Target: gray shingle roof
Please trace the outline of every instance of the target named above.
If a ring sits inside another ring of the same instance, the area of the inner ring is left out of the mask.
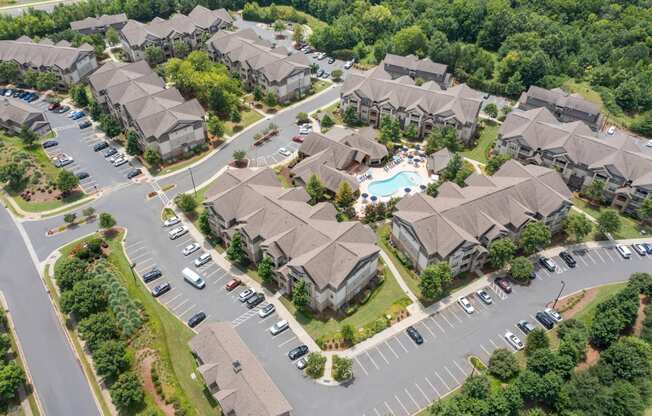
[[[419,58],[413,55],[403,56],[391,54],[386,54],[383,62],[387,64],[408,69],[414,71],[419,71],[436,74],[443,77],[446,73],[447,69],[447,65],[434,62],[428,58],[419,59]]]
[[[77,48],[63,45],[49,45],[46,43],[33,43],[29,37],[22,37],[17,40],[0,40],[0,61],[15,61],[21,64],[27,64],[31,66],[42,67],[56,67],[62,70],[68,70],[72,68],[76,62],[94,53],[94,49],[88,44],[84,44]]]
[[[452,158],[453,154],[446,148],[444,148],[428,156],[426,164],[428,171],[435,172],[433,173],[438,174],[445,169]]]
[[[200,331],[189,342],[190,348],[203,364],[198,369],[208,386],[216,384],[219,390],[213,394],[223,409],[225,414],[236,414],[240,416],[280,416],[289,415],[292,407],[267,373],[263,366],[234,329],[229,322],[211,322],[203,325]]]
[[[450,181],[440,185],[438,197],[433,198],[424,193],[418,193],[403,199],[397,205],[398,210],[395,216],[411,224],[419,240],[430,255],[437,254],[444,258],[451,254],[456,248],[465,243],[478,243],[481,238],[494,235],[501,230],[515,231],[532,219],[536,219],[538,213],[545,217],[570,203],[571,193],[558,173],[553,170],[532,165],[523,165],[510,159],[491,177],[474,174],[465,180],[468,186],[461,188]]]
[[[49,124],[43,112],[37,110],[28,104],[20,100],[14,100],[3,97],[0,101],[0,120],[3,122],[11,122],[16,125],[27,125],[30,129],[35,130],[41,129],[44,126]]]
[[[550,90],[532,85],[525,94],[524,93],[520,100],[525,100],[529,97],[548,103],[549,105],[579,111],[594,116],[600,114],[600,106],[597,104],[586,100],[580,96],[575,94],[571,95],[558,88]]]
[[[92,30],[104,28],[111,25],[123,23],[127,23],[127,18],[126,14],[122,13],[121,14],[107,15],[102,15],[99,17],[88,17],[84,19],[76,21],[70,22],[70,26],[72,30],[81,30],[90,29]]]

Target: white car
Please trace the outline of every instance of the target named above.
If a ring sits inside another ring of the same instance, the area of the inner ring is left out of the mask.
[[[291,155],[292,153],[287,149],[283,147],[281,147],[278,151],[280,154],[286,157],[292,156]]]
[[[187,256],[195,252],[200,249],[200,245],[198,243],[194,242],[193,243],[185,247],[182,252],[184,256]]]
[[[165,227],[169,227],[177,224],[181,222],[180,218],[175,216],[174,216],[163,221],[163,226]]]
[[[264,318],[272,314],[275,310],[275,305],[270,303],[263,307],[258,311],[258,314],[260,318]]]
[[[275,336],[279,334],[290,327],[286,320],[281,320],[273,325],[273,326],[269,328],[270,333]]]
[[[239,294],[239,298],[240,302],[244,303],[245,302],[251,297],[253,296],[255,292],[254,290],[250,288],[247,288]]]
[[[504,336],[507,341],[511,345],[517,350],[521,350],[525,347],[524,346],[523,342],[515,335],[511,332],[507,331]]]
[[[188,229],[183,226],[182,226],[175,228],[169,232],[169,237],[172,241],[173,240],[181,236],[182,236],[188,232]]]
[[[116,153],[108,158],[108,161],[111,163],[115,162],[118,159],[124,158],[124,155],[121,153]]]
[[[122,157],[123,158],[116,159],[113,163],[114,166],[117,167],[121,166],[122,165],[127,163],[128,161],[126,158]]]
[[[630,259],[632,254],[631,249],[630,251],[628,247],[619,244],[619,245],[616,246],[616,249],[619,253],[624,259]]]
[[[545,308],[544,311],[550,318],[557,322],[561,322],[563,319],[561,315],[558,312],[551,308]]]
[[[466,297],[461,297],[459,298],[458,299],[458,304],[464,309],[466,313],[471,314],[476,310],[474,308]]]
[[[199,267],[207,263],[211,260],[211,254],[209,253],[203,253],[203,254],[198,257],[198,258],[194,260],[194,265],[197,267]]]
[[[304,370],[307,365],[307,358],[305,357],[303,357],[296,361],[296,367],[300,370]]]
[[[615,126],[611,126],[607,131],[607,132],[609,135],[613,135],[615,132]]]
[[[354,62],[353,60],[349,60],[351,61],[347,61],[344,65],[345,70],[346,69],[350,69],[353,66]]]
[[[477,296],[485,303],[488,304],[492,304],[493,301],[492,298],[486,290],[482,289],[477,291],[476,292]]]
[[[308,124],[304,124],[299,127],[299,134],[302,135],[306,135],[312,132],[312,125]]]
[[[646,147],[651,148],[652,148],[652,140],[648,140],[646,144]]]

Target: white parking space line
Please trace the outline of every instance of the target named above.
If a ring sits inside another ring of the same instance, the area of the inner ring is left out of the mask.
[[[207,273],[206,274],[206,270],[204,271],[206,279],[207,278],[209,278],[215,274],[219,272],[224,271],[219,267]],[[211,263],[211,266],[216,265],[213,263]]]
[[[430,316],[430,318],[442,332],[442,333],[446,333],[444,329],[442,327],[435,319],[433,316]]]
[[[398,360],[399,356],[387,341],[384,342],[384,343],[394,355]]]
[[[448,368],[447,366],[444,366],[444,368],[448,373],[455,381],[457,384],[457,385],[461,384],[460,382]]]
[[[407,389],[408,388],[404,388],[404,390],[405,392],[415,405],[418,411],[421,407],[416,401],[412,395],[411,395]]]
[[[459,323],[463,323],[462,319],[459,317],[458,312],[454,309],[456,308],[446,308],[451,310],[449,312],[456,318]]]
[[[466,373],[462,368],[457,362],[458,361],[453,360],[453,362],[459,370],[463,375],[465,377],[466,377]]]
[[[172,302],[181,296],[183,294],[179,293],[181,294],[178,294],[172,298],[171,299],[167,299],[165,302],[161,302],[167,306]]]
[[[426,375],[425,379],[428,384],[432,389],[435,393],[437,397],[437,398],[441,397],[440,393],[430,380],[429,380],[427,376]]]
[[[361,368],[365,374],[366,375],[368,375],[368,373],[366,369],[362,364],[358,358],[356,357],[358,356],[354,357],[355,360]]]
[[[193,238],[191,237],[187,239],[180,243],[176,244],[176,247],[180,247],[185,245],[189,245],[192,240],[193,242]]]
[[[491,354],[482,344],[479,344],[480,347],[490,358]]]
[[[147,248],[147,246],[143,246],[145,245],[141,246],[138,246],[132,250],[132,249],[125,247],[129,253],[130,251],[131,253],[132,254],[141,250],[146,250]]]
[[[390,413],[393,416],[395,416],[395,413],[394,412],[387,402],[385,401],[384,403],[387,409]]]
[[[144,252],[139,254],[132,257],[131,258],[131,259],[133,262],[138,261],[142,258],[148,257],[152,254],[148,251],[146,251]]]
[[[594,260],[592,256],[591,257],[590,251],[587,250],[586,255],[593,263],[594,264],[596,264],[595,258]]]
[[[380,370],[380,368],[376,363],[368,352],[369,351],[365,351],[365,353],[369,359],[370,361],[374,366],[378,370]]]
[[[178,317],[180,317],[187,313],[196,307],[196,304],[193,304],[193,305],[184,310],[180,313],[179,312]]]
[[[184,299],[183,301],[178,304],[174,307],[171,308],[171,310],[176,312],[179,308],[188,302],[189,302],[189,299]]]
[[[603,249],[607,257],[609,257],[611,261],[614,261],[613,258],[607,249]]]
[[[435,374],[444,385],[447,389],[448,392],[449,390],[450,392],[451,388],[439,374],[439,373],[435,371]]]
[[[594,250],[593,253],[597,255],[604,264],[605,262],[604,258],[600,255],[600,254],[598,249]]]
[[[393,338],[399,343],[399,344],[403,349],[406,352],[408,352],[408,350],[403,344],[398,337],[397,335],[396,337]]]
[[[454,325],[447,319],[445,315],[442,314],[444,313],[439,313],[440,316],[448,323],[451,328],[454,328]]]
[[[280,348],[297,339],[296,336],[293,335],[292,337],[278,345],[277,347]]]
[[[258,324],[262,324],[263,323],[274,316],[275,315],[271,314],[267,316],[267,317],[259,319]]]
[[[139,268],[134,270],[139,274],[141,274],[146,270],[154,266],[156,263],[154,259],[150,257],[144,260],[139,261]],[[144,267],[142,266],[145,265]]]
[[[397,395],[394,395],[394,396],[396,400],[406,413],[408,415],[410,415],[410,413],[404,405],[400,400]]]
[[[436,336],[434,332],[430,329],[428,325],[426,325],[425,320],[422,320],[420,323],[427,329],[434,338],[436,338]]]
[[[583,265],[588,265],[588,263],[584,260],[583,256],[578,255],[577,257],[585,264]]]
[[[388,364],[389,364],[389,362],[382,352],[380,350],[377,345],[376,347],[375,347],[382,359]]]
[[[490,338],[489,340],[491,343],[495,348],[499,348],[497,344],[493,341],[494,340]],[[502,338],[502,337],[503,336],[499,337]]]
[[[417,388],[421,393],[426,400],[426,402],[427,404],[431,402],[431,400],[425,393],[419,385],[416,382],[414,383]]]

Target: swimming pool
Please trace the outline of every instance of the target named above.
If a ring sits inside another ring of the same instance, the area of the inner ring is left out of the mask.
[[[415,190],[423,183],[423,179],[418,173],[409,171],[403,171],[398,173],[390,178],[383,180],[371,182],[368,187],[368,193],[371,195],[375,195],[379,197],[386,197],[394,195],[397,191],[401,191],[406,187]]]

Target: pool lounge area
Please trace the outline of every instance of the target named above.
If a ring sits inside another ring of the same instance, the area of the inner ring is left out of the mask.
[[[419,173],[411,171],[400,171],[387,179],[370,181],[367,189],[369,194],[379,197],[392,197],[408,189],[412,190],[416,190],[420,189],[420,185],[427,185]]]

